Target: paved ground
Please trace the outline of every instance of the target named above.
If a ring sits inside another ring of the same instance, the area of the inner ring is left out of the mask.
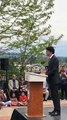
[[[3,107],[0,111],[0,120],[10,120],[12,113],[15,108],[19,108],[17,107]],[[43,106],[46,107],[53,107],[52,101],[51,100],[43,102]],[[67,106],[67,100],[62,100],[61,102],[61,106]]]

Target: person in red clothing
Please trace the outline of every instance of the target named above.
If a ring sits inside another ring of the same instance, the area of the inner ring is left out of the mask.
[[[19,105],[27,105],[27,97],[24,92],[23,90],[21,94],[19,97]]]

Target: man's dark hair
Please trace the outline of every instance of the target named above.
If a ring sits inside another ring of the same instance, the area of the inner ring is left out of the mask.
[[[55,51],[55,49],[51,46],[47,47],[46,46],[46,50],[50,51],[53,55]]]

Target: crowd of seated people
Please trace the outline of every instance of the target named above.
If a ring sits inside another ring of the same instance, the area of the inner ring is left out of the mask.
[[[6,83],[3,85],[2,86],[1,75],[0,76],[0,109],[2,105],[3,106],[18,106],[16,105],[20,106],[23,105],[27,105],[27,99],[28,101],[27,95],[28,91],[27,87],[27,83],[23,77],[22,76],[18,78],[14,73],[11,78],[11,79],[8,80],[8,84]],[[61,90],[60,94],[60,98],[63,99],[67,99],[67,70],[65,66],[62,66],[59,73],[60,73],[60,77],[61,81],[60,86],[60,92]],[[47,101],[50,96],[50,92],[49,87],[46,80],[45,82],[44,80],[43,87],[43,100]],[[46,72],[44,72],[44,69],[41,69],[41,72],[38,74],[46,74]]]
[[[23,105],[27,105],[27,82],[24,81],[24,79],[20,79],[19,77],[19,80],[15,74],[14,74],[11,79],[8,80],[8,96],[7,93],[6,94],[5,90],[0,83],[0,109],[1,107],[2,106],[12,106]]]
[[[0,98],[1,98],[0,102],[1,104],[0,105],[3,106],[18,106],[25,105],[23,106],[27,105],[28,98],[27,97],[27,92],[28,94],[27,90],[28,92],[27,85],[27,81],[25,81],[25,80],[22,76],[18,78],[14,73],[11,78],[11,79],[8,80],[8,86],[7,84],[8,88],[8,96],[6,92],[6,90],[5,92],[3,88],[0,88],[3,92],[2,93]],[[45,95],[45,100],[49,99],[48,98],[49,93],[47,93],[48,90],[44,88],[43,87],[43,92]]]

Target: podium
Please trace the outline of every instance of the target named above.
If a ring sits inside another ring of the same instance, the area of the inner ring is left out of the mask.
[[[26,72],[25,75],[25,80],[28,81],[28,103],[27,112],[26,116],[29,117],[42,117],[47,116],[43,114],[43,83],[46,79],[46,75],[43,75],[30,72]]]

